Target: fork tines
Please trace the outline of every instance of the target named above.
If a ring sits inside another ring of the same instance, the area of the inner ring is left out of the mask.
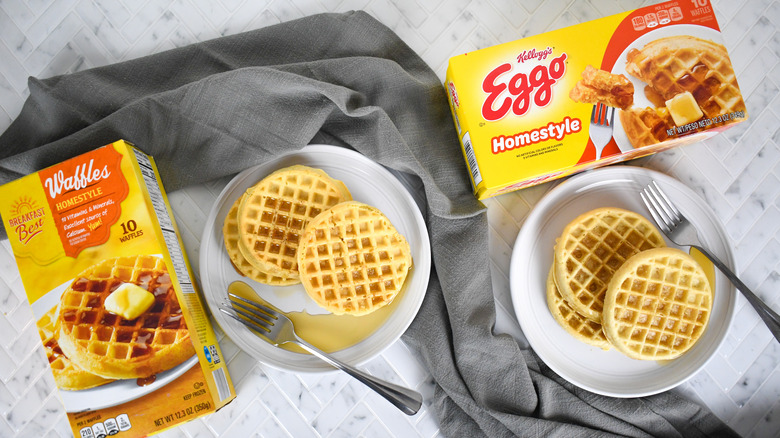
[[[258,309],[265,313],[264,317],[269,317],[269,316],[275,320],[278,319],[279,311],[271,306],[247,299],[237,295],[229,291],[228,294],[231,299],[231,304],[236,304],[245,307],[245,306],[240,304],[242,303],[248,304],[248,305]]]
[[[658,225],[663,228],[666,233],[675,228],[682,220],[683,216],[654,180],[640,192],[640,196]]]
[[[602,103],[594,104],[591,117],[591,122],[599,125],[606,126],[612,126],[614,119],[615,108],[614,108]]]
[[[220,307],[223,312],[234,319],[254,329],[260,329],[266,332],[269,332],[278,318],[275,310],[262,304],[252,301],[229,292],[231,308],[230,310]]]

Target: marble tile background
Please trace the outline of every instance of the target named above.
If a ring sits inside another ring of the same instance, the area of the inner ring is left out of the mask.
[[[443,78],[447,60],[453,55],[657,2],[630,0],[288,0],[177,0],[163,1],[119,0],[0,0],[0,132],[17,116],[27,95],[27,76],[47,77],[125,60],[208,39],[265,26],[320,12],[364,9],[398,33]],[[780,182],[780,92],[780,0],[712,0],[748,106],[750,121],[703,143],[659,154],[637,163],[675,176],[705,198],[725,225],[732,242],[741,278],[776,309],[780,309]],[[416,417],[406,417],[358,383],[342,374],[300,375],[282,372],[255,362],[224,338],[222,344],[240,397],[220,412],[165,433],[169,437],[266,436],[270,437],[363,436],[439,437],[436,417],[425,407]],[[749,305],[740,296],[737,317],[724,344],[707,367],[677,389],[703,402],[740,434],[752,437],[780,437],[780,347]],[[0,437],[63,437],[71,435],[34,328],[33,320],[7,242],[0,246]],[[492,270],[499,319],[497,328],[523,339],[512,310],[508,281],[508,266],[514,239],[529,211],[553,185],[547,184],[488,200]],[[206,214],[226,181],[217,181],[170,194],[191,261],[198,260],[198,245]],[[412,386],[430,396],[432,388],[427,372],[400,341],[366,366],[372,373]]]

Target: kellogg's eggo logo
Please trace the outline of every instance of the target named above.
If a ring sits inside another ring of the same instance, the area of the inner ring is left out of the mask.
[[[45,209],[39,206],[33,199],[28,196],[23,196],[15,201],[11,207],[11,217],[8,223],[8,229],[13,230],[13,234],[17,237],[20,243],[26,245],[35,237],[42,233],[43,229],[44,217],[46,216]]]
[[[532,103],[538,107],[544,107],[552,101],[553,91],[553,85],[565,75],[567,54],[563,53],[546,63],[547,58],[551,56],[554,51],[550,46],[543,50],[530,49],[524,51],[517,56],[517,61],[515,69],[511,63],[501,64],[487,74],[482,83],[482,90],[488,94],[481,108],[482,117],[487,121],[497,121],[506,116],[510,111],[517,116],[523,116],[530,110]],[[527,61],[538,61],[536,66],[525,65]]]

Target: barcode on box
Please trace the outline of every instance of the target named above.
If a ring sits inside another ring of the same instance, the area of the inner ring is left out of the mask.
[[[225,373],[224,368],[218,368],[211,373],[213,377],[217,388],[217,394],[220,402],[230,397],[231,393]]]
[[[481,183],[482,179],[476,159],[474,153],[469,133],[468,132],[462,137],[462,142],[466,156],[469,167],[472,175],[475,186]]]

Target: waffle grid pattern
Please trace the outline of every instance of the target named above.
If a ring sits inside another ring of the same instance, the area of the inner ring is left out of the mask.
[[[619,271],[612,283],[608,295],[605,313],[605,325],[609,339],[617,349],[636,359],[671,359],[687,351],[706,329],[712,304],[712,293],[705,273],[683,252],[666,248],[637,255],[627,263],[626,268]]]
[[[355,202],[346,202],[332,208],[307,226],[298,257],[304,286],[308,294],[318,303],[335,314],[347,313],[357,315],[369,313],[389,303],[400,291],[411,267],[411,255],[408,243],[396,230],[385,216],[375,208]]]
[[[561,294],[577,312],[597,322],[600,320],[607,287],[615,271],[631,256],[641,251],[666,245],[658,230],[643,217],[635,213],[617,209],[600,209],[588,213],[573,221],[564,231],[555,249],[556,262],[559,266],[556,270],[556,282]]]
[[[276,286],[281,286],[293,284],[298,282],[298,280],[272,275],[258,269],[248,261],[239,250],[239,239],[238,210],[241,199],[240,198],[234,202],[225,219],[223,226],[223,236],[226,250],[233,265],[237,272],[255,281],[265,284]]]
[[[691,92],[707,118],[711,118],[736,110],[744,110],[745,106],[738,87],[735,74],[728,57],[727,52],[722,46],[710,43],[698,44],[693,48],[682,46],[670,51],[659,51],[641,60],[638,66],[643,78],[666,100],[670,99],[680,93],[687,91]]]
[[[96,375],[84,370],[76,365],[64,355],[57,341],[57,329],[56,325],[57,307],[55,306],[40,318],[37,322],[38,331],[41,338],[47,358],[53,374],[55,382],[59,388],[70,390],[81,390],[101,385],[112,381]]]
[[[326,175],[310,170],[304,170],[297,167],[287,169],[283,169],[270,175],[246,194],[240,205],[238,213],[239,226],[244,232],[240,233],[239,248],[246,259],[256,268],[269,274],[285,278],[298,279],[298,267],[296,255],[300,238],[307,223],[324,210],[338,203],[349,199],[336,183]]]
[[[69,358],[77,363],[94,360],[85,358],[99,357],[98,361],[130,361],[139,362],[161,354],[190,336],[170,278],[163,260],[153,256],[136,256],[115,258],[102,261],[87,270],[62,294],[59,320],[62,328],[60,336],[67,336],[76,347],[78,354],[68,354]],[[151,292],[156,300],[144,314],[133,320],[126,320],[105,310],[102,304],[107,296],[123,283],[133,283]],[[140,375],[127,377],[146,377]]]
[[[606,337],[601,324],[586,318],[574,310],[564,299],[558,290],[553,280],[553,271],[551,268],[547,283],[547,302],[553,316],[558,323],[569,333],[577,339],[594,346],[604,349],[610,349],[610,344]]]
[[[634,108],[618,113],[623,127],[632,144],[637,148],[658,143],[664,141],[668,138],[667,130],[674,126],[673,120],[669,112],[666,108]]]

